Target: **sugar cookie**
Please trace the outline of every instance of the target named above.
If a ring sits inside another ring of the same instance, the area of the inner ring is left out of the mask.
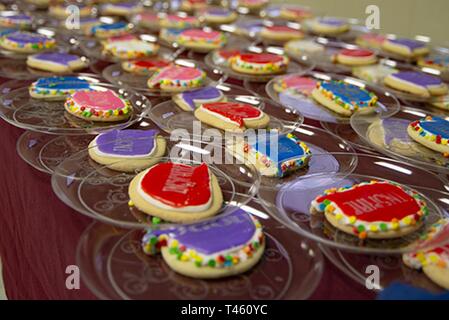
[[[305,54],[310,55],[323,53],[325,50],[325,46],[316,42],[315,40],[310,40],[306,39],[308,40],[292,40],[286,43],[284,47],[285,51],[289,54],[294,55]]]
[[[225,101],[226,99],[224,95],[220,90],[215,87],[209,86],[177,94],[172,97],[173,101],[182,109],[186,111],[193,111],[201,104],[214,102]]]
[[[389,52],[395,53],[407,58],[415,58],[429,54],[429,49],[426,43],[415,40],[409,39],[386,39],[383,43],[381,48]]]
[[[267,26],[263,28],[262,29],[260,33],[261,38],[265,40],[280,41],[284,41],[295,40],[304,38],[304,34],[302,31],[286,26],[281,26],[277,25],[279,26]]]
[[[387,40],[387,37],[384,35],[373,33],[365,33],[359,36],[358,36],[356,40],[356,44],[360,46],[360,47],[376,49],[380,49],[385,41]]]
[[[408,133],[412,139],[428,148],[441,153],[449,156],[449,121],[439,117],[433,117],[429,116],[424,119],[412,122],[408,127],[407,130]]]
[[[364,49],[345,49],[340,51],[336,54],[333,57],[334,62],[345,65],[352,66],[360,66],[369,65],[373,64],[377,62],[377,56],[373,51]]]
[[[255,10],[259,10],[266,6],[269,2],[269,0],[238,0],[237,3],[238,7],[241,7],[249,9],[251,11]]]
[[[446,84],[438,77],[421,72],[409,71],[404,71],[391,74],[384,79],[384,83],[391,88],[425,98],[429,98],[432,96],[437,96],[444,95],[448,92],[448,88]]]
[[[160,24],[161,28],[174,29],[182,29],[195,28],[200,26],[200,22],[199,22],[198,18],[191,16],[183,16],[170,14],[168,15],[161,15],[160,18]]]
[[[35,33],[18,31],[9,33],[0,37],[0,46],[5,49],[16,52],[23,53],[34,53],[47,50],[55,47],[56,41],[53,39],[41,34]]]
[[[212,7],[214,8],[209,8],[202,10],[199,14],[204,20],[207,24],[228,24],[233,22],[238,19],[238,15],[234,12],[228,9],[219,7]]]
[[[215,50],[212,54],[212,59],[215,64],[218,65],[228,66],[231,58],[241,54],[242,53],[240,50],[234,49],[218,49],[220,50]]]
[[[120,36],[128,34],[130,32],[131,28],[129,24],[125,22],[115,22],[117,23],[106,24],[102,24],[93,26],[89,32],[91,34],[98,38],[102,39],[107,38]]]
[[[125,16],[125,17],[131,14],[135,14],[141,12],[143,9],[143,5],[139,2],[141,1],[128,1],[124,2],[109,3],[102,5],[101,10],[103,15],[108,15]]]
[[[444,54],[435,54],[425,58],[423,57],[418,60],[418,65],[421,66],[419,67],[436,69],[442,72],[449,72],[449,55]]]
[[[205,8],[208,6],[208,2],[205,0],[182,0],[180,8],[183,12],[184,11],[190,12],[200,10]]]
[[[33,19],[30,15],[17,13],[13,13],[9,14],[4,14],[0,15],[0,27],[7,28],[28,29],[32,28]]]
[[[27,65],[33,68],[53,72],[70,72],[86,68],[89,64],[89,60],[87,58],[65,53],[47,52],[45,53],[40,53],[28,56],[27,61]]]
[[[293,5],[282,5],[279,14],[280,18],[293,21],[302,21],[302,20],[311,18],[313,15],[312,11],[310,9]]]
[[[235,25],[235,33],[238,35],[243,35],[252,37],[255,36],[260,33],[260,32],[265,25],[264,20],[260,19],[255,19],[251,20],[241,20],[236,22]]]
[[[126,61],[122,62],[122,68],[126,71],[131,73],[135,73],[141,75],[149,75],[157,70],[171,65],[171,62],[167,60],[156,58],[152,58],[154,59],[136,60]]]
[[[309,26],[313,32],[317,34],[328,35],[338,35],[349,31],[350,27],[347,21],[343,19],[326,17],[327,18],[320,18],[312,20],[309,24]]]
[[[133,19],[133,22],[138,25],[142,27],[151,29],[155,29],[159,28],[160,24],[160,20],[158,14],[151,12],[143,12],[136,14]]]
[[[240,73],[249,74],[275,74],[284,72],[287,70],[289,62],[289,58],[285,56],[268,53],[257,53],[251,54],[242,54],[235,56],[230,59],[230,65],[233,70]]]
[[[399,72],[399,70],[394,68],[387,65],[379,64],[369,66],[362,66],[353,68],[352,74],[359,79],[373,83],[383,83],[383,79],[391,74]]]
[[[206,73],[200,69],[196,68],[185,67],[175,65],[177,66],[170,66],[160,69],[153,74],[148,80],[147,84],[150,89],[158,89],[163,91],[172,92],[180,92],[195,88],[201,87],[204,85],[206,78]]]
[[[204,219],[216,215],[221,208],[223,203],[222,193],[217,179],[205,163],[195,166],[169,162],[167,163],[159,163],[140,173],[132,180],[129,186],[130,205],[136,207],[141,211],[149,215],[161,218],[166,221],[180,223],[189,223]]]
[[[133,59],[146,57],[156,55],[158,52],[160,47],[158,44],[145,41],[137,39],[115,39],[111,41],[105,41],[103,45],[103,54],[107,55],[111,55],[117,58],[122,59]]]
[[[388,181],[371,181],[337,189],[335,188],[326,191],[311,202],[311,214],[324,214],[326,220],[336,228],[346,233],[357,236],[361,239],[386,239],[399,238],[418,230],[422,225],[428,213],[427,205],[418,193]]]
[[[317,87],[318,81],[313,78],[305,76],[295,75],[286,75],[288,76],[283,76],[275,80],[273,86],[274,90],[278,92],[278,93],[287,91],[307,96],[311,96],[316,87]]]
[[[33,82],[29,89],[29,93],[31,97],[36,99],[57,100],[65,100],[69,94],[73,94],[77,91],[84,91],[91,90],[91,84],[85,79],[79,77],[73,76],[67,76],[63,77],[53,77],[39,78],[37,81]]]
[[[180,45],[189,49],[202,52],[208,52],[222,47],[227,43],[227,38],[223,32],[217,31],[205,31],[201,29],[188,29],[181,32],[178,36],[176,42]]]

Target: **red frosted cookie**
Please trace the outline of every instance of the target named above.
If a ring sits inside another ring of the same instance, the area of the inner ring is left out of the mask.
[[[155,59],[138,60],[126,61],[122,63],[122,67],[125,71],[142,75],[147,75],[159,69],[169,66],[171,62],[167,60],[155,58]]]
[[[229,65],[230,59],[241,54],[241,51],[236,49],[221,49],[213,52],[213,62],[218,65]]]
[[[230,62],[231,68],[235,71],[242,73],[249,74],[274,74],[284,72],[287,68],[289,63],[289,59],[285,56],[278,55],[267,53],[256,53],[252,54],[242,54],[231,58]]]
[[[373,51],[365,49],[344,49],[339,52],[335,55],[333,57],[334,62],[346,65],[353,66],[360,66],[373,64],[377,62],[377,56]]]

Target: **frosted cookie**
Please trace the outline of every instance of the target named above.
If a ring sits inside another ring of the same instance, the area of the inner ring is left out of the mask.
[[[166,143],[165,139],[159,136],[159,130],[135,130],[127,129],[125,130],[113,130],[99,135],[90,142],[88,152],[91,159],[100,164],[105,165],[110,169],[122,172],[132,172],[144,169],[156,164],[165,153]]]
[[[215,215],[221,209],[223,202],[223,196],[217,179],[205,163],[196,166],[167,162],[169,163],[159,163],[140,173],[132,180],[129,186],[130,205],[135,207],[146,214],[160,218],[166,221],[180,223],[189,223],[204,219]]]
[[[40,78],[36,81],[32,83],[29,89],[29,93],[31,97],[36,99],[57,100],[65,100],[67,96],[76,92],[77,91],[84,91],[91,90],[91,84],[86,80],[79,77],[71,76],[67,76],[63,77],[52,77]]]
[[[122,62],[122,68],[126,71],[131,73],[135,73],[141,75],[149,75],[157,70],[171,65],[171,62],[167,60],[156,58],[151,59],[139,60],[126,61]]]
[[[36,33],[26,32],[17,31],[17,32],[8,33],[0,38],[0,46],[5,49],[16,52],[23,53],[34,53],[50,49],[55,47],[56,41],[53,39],[41,34]]]
[[[36,6],[41,9],[47,8],[50,2],[50,0],[25,0],[26,3],[32,4]]]
[[[250,11],[255,10],[259,10],[261,9],[267,5],[269,1],[267,0],[238,0],[237,3],[238,7],[241,7],[249,9]]]
[[[147,84],[150,89],[158,89],[162,91],[173,92],[180,92],[195,88],[202,87],[205,83],[207,77],[205,72],[200,69],[180,66],[168,66],[155,72],[148,80]]]
[[[242,132],[250,128],[254,129],[265,128],[269,125],[270,117],[261,110],[248,104],[231,102],[217,102],[213,103],[201,104],[195,111],[194,114],[197,119],[213,127],[228,131]]]
[[[297,29],[291,28],[287,26],[267,26],[261,29],[260,35],[262,39],[267,40],[280,41],[284,41],[295,40],[304,38],[304,33],[301,31]]]
[[[221,49],[214,51],[212,54],[212,59],[214,63],[214,64],[222,66],[228,66],[231,58],[241,54],[242,53],[240,50],[234,49]]]
[[[341,64],[351,66],[356,66],[369,65],[373,64],[377,62],[377,56],[373,51],[364,49],[343,49],[333,56],[333,62]]]
[[[230,65],[233,70],[240,73],[249,74],[260,74],[264,75],[281,73],[286,71],[288,67],[289,62],[289,58],[285,56],[272,54],[268,53],[256,53],[252,54],[243,54],[235,56],[230,59]]]
[[[440,55],[436,54],[430,56],[426,58],[421,57],[418,61],[418,65],[421,67],[426,68],[430,68],[438,70],[442,72],[449,72],[449,55]]]
[[[413,269],[422,270],[426,276],[438,285],[447,290],[449,290],[449,244],[444,245],[447,241],[449,230],[449,219],[446,218],[439,221],[431,226],[431,228],[419,239],[415,245],[421,249],[414,252],[403,254],[403,261],[405,265]]]
[[[89,35],[91,34],[91,31],[93,27],[97,26],[102,24],[102,22],[98,19],[94,17],[83,17],[85,18],[80,18],[79,23],[79,30],[80,30],[82,34]],[[68,28],[73,26],[66,24],[68,23],[64,20],[63,19],[60,23],[60,27],[64,28],[72,32],[75,30],[70,29]]]
[[[322,45],[313,40],[294,40],[287,42],[284,47],[284,48],[288,54],[296,55],[301,54],[305,54],[310,55],[323,53],[325,50],[325,46]]]
[[[228,24],[233,22],[238,19],[238,15],[234,12],[228,9],[219,7],[215,7],[213,8],[209,8],[205,9],[200,12],[200,15],[204,20],[207,24]]]
[[[260,32],[265,25],[264,20],[260,19],[255,19],[253,20],[241,20],[236,22],[235,25],[235,33],[238,35],[255,36]]]
[[[151,29],[155,29],[159,28],[160,24],[160,22],[158,14],[151,12],[143,12],[136,14],[133,18],[133,22],[138,25],[142,27]]]
[[[0,15],[0,27],[7,28],[26,29],[30,29],[32,26],[33,20],[31,16],[26,14],[13,13],[9,14],[3,13],[5,14]]]
[[[311,96],[316,87],[317,87],[318,81],[310,77],[297,75],[286,75],[288,76],[283,76],[275,80],[273,86],[274,90],[278,92],[278,93],[286,91],[296,93],[307,96]]]
[[[356,44],[360,46],[360,47],[376,49],[380,49],[385,41],[387,40],[387,37],[383,35],[379,34],[371,33],[366,33],[357,37],[356,42]]]
[[[412,139],[428,148],[441,153],[449,157],[449,121],[439,117],[433,117],[429,116],[424,119],[412,122],[407,129],[408,134]]]
[[[283,19],[294,21],[303,21],[301,20],[312,18],[313,14],[310,9],[302,7],[291,5],[283,5],[280,10],[279,16]]]
[[[421,72],[409,71],[404,71],[391,74],[384,79],[384,84],[394,89],[412,94],[420,97],[427,98],[433,96],[437,96],[444,95],[448,92],[448,88],[446,84],[438,77]]]
[[[67,99],[64,105],[66,111],[71,114],[77,117],[85,120],[103,122],[114,122],[128,119],[132,113],[132,106],[130,101],[120,96],[111,90],[107,90],[103,91],[78,91],[74,93],[69,97]]]
[[[51,4],[48,9],[49,16],[50,15],[60,19],[66,18],[70,16],[73,12],[67,9],[72,5],[73,7],[73,4]],[[93,6],[77,3],[76,4],[77,9],[78,7],[79,13],[79,17],[85,17],[89,16],[93,14]]]
[[[145,254],[152,255],[161,252],[164,260],[173,270],[188,277],[203,279],[210,279],[221,278],[241,274],[254,267],[263,256],[265,245],[265,238],[260,221],[237,207],[233,212],[210,220],[167,230],[148,230],[142,240],[142,247]]]
[[[233,152],[237,158],[242,158],[246,161],[254,165],[258,171],[262,176],[283,178],[307,166],[312,155],[310,150],[307,145],[292,134],[282,135],[275,134],[271,136],[257,137],[256,141],[245,142],[235,144]]]
[[[377,64],[370,66],[364,66],[353,68],[352,74],[359,79],[367,81],[373,83],[382,83],[384,78],[392,74],[399,72],[399,70],[382,64]]]
[[[160,47],[158,44],[152,43],[137,39],[116,39],[118,40],[105,41],[103,45],[103,54],[107,55],[111,55],[117,58],[122,59],[133,59],[146,57],[156,55],[158,52]]]
[[[225,101],[226,99],[223,93],[218,89],[214,87],[208,86],[202,88],[177,94],[172,97],[173,101],[182,109],[186,111],[193,111],[201,104],[214,102]]]
[[[386,39],[382,45],[382,49],[402,56],[408,58],[414,58],[426,55],[429,53],[429,49],[426,43],[415,40],[409,39]]]
[[[177,39],[177,43],[182,46],[190,49],[202,52],[208,52],[222,47],[227,43],[227,38],[223,32],[215,31],[205,31],[201,29],[187,29],[180,33]]]
[[[65,53],[48,52],[44,53],[40,53],[28,56],[27,61],[27,65],[32,68],[53,72],[70,72],[86,68],[89,64],[89,60],[84,57],[79,56]]]
[[[121,2],[109,3],[102,5],[101,10],[103,15],[107,15],[126,16],[133,14],[140,13],[143,9],[143,5],[139,2],[141,1],[124,1],[126,2]]]
[[[444,95],[446,96],[441,96],[437,97],[432,101],[431,105],[434,107],[444,110],[449,110],[449,95]]]
[[[206,0],[182,0],[180,8],[181,11],[185,11],[190,12],[200,10],[206,8],[208,4]]]
[[[182,29],[195,28],[200,26],[200,22],[199,22],[198,18],[191,16],[168,15],[167,15],[161,15],[160,18],[160,24],[161,28],[174,29]]]
[[[350,30],[350,26],[347,21],[343,19],[326,17],[327,18],[320,18],[310,21],[309,26],[313,32],[317,34],[328,35],[336,35],[344,33]]]
[[[373,181],[357,184],[352,186],[327,190],[312,201],[310,210],[312,214],[323,214],[328,222],[336,228],[346,233],[357,236],[361,239],[386,239],[399,238],[418,230],[422,225],[428,213],[427,205],[418,193],[404,188],[391,182],[383,181]]]
[[[177,41],[178,37],[184,30],[182,29],[161,29],[159,33],[159,39],[162,40],[171,45]]]
[[[92,27],[89,33],[93,35],[98,38],[102,39],[112,37],[120,36],[128,34],[130,32],[131,28],[129,24],[125,22],[115,22],[117,23],[106,24],[102,24]]]
[[[316,89],[312,93],[313,98],[323,106],[341,115],[349,117],[356,111],[362,109],[376,107],[378,99],[376,95],[366,90],[352,84],[341,81],[329,81],[327,82],[318,82]]]

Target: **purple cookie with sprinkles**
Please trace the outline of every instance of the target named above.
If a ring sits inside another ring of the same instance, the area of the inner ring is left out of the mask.
[[[216,102],[225,101],[226,99],[222,92],[218,89],[214,87],[210,86],[191,91],[188,91],[174,95],[172,99],[180,108],[186,111],[195,111],[196,107],[202,104]]]
[[[148,130],[127,129],[123,130],[113,130],[99,135],[90,143],[88,152],[91,159],[98,163],[105,165],[109,168],[117,171],[126,172],[132,172],[146,168],[156,164],[165,153],[166,145],[166,140],[159,135],[159,130]]]
[[[70,72],[82,69],[87,67],[89,63],[88,59],[74,55],[65,53],[51,52],[45,52],[32,55],[27,57],[27,64],[29,67],[41,70],[59,73],[66,72]]]
[[[429,53],[429,49],[425,43],[417,40],[407,39],[402,38],[400,39],[387,39],[382,45],[382,49],[389,52],[397,54],[406,58],[414,58],[424,56]]]
[[[412,94],[419,97],[425,98],[429,98],[433,96],[439,96],[447,94],[448,88],[446,84],[439,78],[435,76],[421,72],[409,71],[404,71],[391,74],[384,79],[384,83],[388,86],[394,89],[404,92]]]
[[[29,29],[31,28],[33,20],[31,16],[25,14],[11,13],[8,12],[4,12],[0,14],[0,27],[10,28]]]
[[[0,38],[0,46],[5,49],[10,51],[22,53],[34,53],[51,49],[55,47],[56,41],[53,39],[41,34],[28,32],[16,31],[18,32],[9,33]]]

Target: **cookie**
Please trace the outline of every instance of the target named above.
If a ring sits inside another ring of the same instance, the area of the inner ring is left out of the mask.
[[[173,101],[182,109],[186,111],[193,111],[200,105],[206,103],[225,101],[226,99],[224,95],[220,90],[216,88],[211,86],[207,86],[202,88],[177,94],[172,97]]]
[[[423,234],[420,240],[417,241],[416,246],[421,248],[415,252],[403,254],[403,263],[410,268],[423,271],[425,275],[435,283],[445,289],[449,291],[449,244],[441,245],[441,243],[446,243],[449,231],[449,219],[446,218],[439,221],[431,226],[430,230]]]
[[[426,58],[423,57],[418,60],[418,65],[421,67],[425,68],[429,68],[438,70],[442,72],[449,72],[449,55],[437,54],[430,56]]]
[[[312,20],[309,25],[310,28],[314,33],[324,35],[338,35],[349,31],[350,26],[346,20],[337,18],[326,17],[324,18],[320,18]]]
[[[213,127],[228,131],[242,132],[247,129],[253,129],[266,128],[271,118],[261,110],[248,104],[231,102],[217,102],[215,103],[209,103],[200,105],[194,112],[194,116],[199,120]]]
[[[237,3],[238,7],[246,8],[251,11],[259,10],[263,8],[267,5],[269,1],[267,0],[238,0]]]
[[[228,66],[231,58],[241,54],[242,53],[240,50],[234,49],[218,49],[220,50],[215,50],[212,54],[212,59],[214,63],[214,64],[222,66]]]
[[[111,55],[117,58],[122,59],[134,59],[146,57],[155,55],[158,53],[160,46],[157,44],[137,39],[115,39],[111,41],[105,41],[103,44],[103,54],[107,55]]]
[[[34,5],[40,9],[42,9],[47,8],[50,2],[50,0],[25,0],[25,2],[29,3]]]
[[[92,28],[98,25],[101,25],[102,23],[100,20],[94,17],[83,17],[85,18],[80,18],[79,23],[79,29],[81,33],[86,35],[90,35],[91,33]],[[75,31],[76,29],[74,30],[70,28],[74,27],[72,25],[68,25],[66,21],[62,20],[60,23],[60,27],[68,30],[71,32]]]
[[[59,19],[63,19],[68,17],[72,14],[74,14],[69,10],[66,9],[71,5],[75,5],[73,4],[67,3],[69,4],[51,4],[48,9],[48,14]],[[84,4],[78,3],[76,3],[76,5],[79,10],[79,17],[86,17],[91,15],[94,13],[93,8],[92,6]]]
[[[26,29],[30,29],[32,26],[33,20],[31,16],[26,14],[14,13],[11,12],[11,14],[3,13],[0,17],[0,27],[7,28]]]
[[[280,18],[292,21],[300,21],[311,18],[313,14],[310,9],[293,5],[282,5],[280,11],[279,16]]]
[[[352,74],[359,79],[373,83],[383,83],[383,79],[388,76],[395,73],[399,72],[399,70],[394,68],[387,65],[379,64],[369,66],[362,66],[353,68]]]
[[[286,26],[281,26],[266,26],[261,30],[260,35],[262,39],[270,41],[284,41],[295,40],[304,38],[304,34],[302,31]]]
[[[287,53],[293,55],[299,55],[303,54],[310,55],[323,53],[325,50],[325,46],[320,44],[313,40],[291,40],[284,45],[284,48]]]
[[[108,15],[123,16],[125,17],[132,14],[135,14],[142,11],[143,9],[143,5],[139,2],[141,1],[127,1],[123,2],[109,3],[102,5],[101,10],[103,15]]]
[[[258,220],[241,209],[237,208],[230,213],[222,216],[218,216],[208,221],[182,226],[167,230],[148,230],[142,238],[142,250],[149,255],[154,255],[161,251],[164,261],[175,271],[185,276],[200,279],[216,279],[241,274],[253,268],[263,256],[265,245],[265,238],[261,224]]]
[[[238,35],[243,35],[252,37],[255,36],[260,33],[260,32],[265,25],[264,20],[260,19],[256,19],[248,20],[244,19],[246,20],[240,20],[235,23],[235,28],[234,32]]]
[[[412,122],[408,127],[407,131],[409,135],[412,139],[428,148],[441,153],[449,156],[449,121],[439,117],[433,117],[429,116],[424,119]]]
[[[361,47],[373,49],[381,49],[383,44],[387,39],[388,38],[384,35],[373,33],[365,33],[359,36],[358,36],[355,43]]]
[[[250,54],[248,53],[235,56],[230,59],[230,65],[233,70],[240,73],[249,74],[260,74],[264,75],[281,73],[286,71],[288,67],[289,62],[289,58],[285,56],[268,53],[258,53]]]
[[[194,166],[169,162],[167,163],[159,163],[140,173],[132,180],[129,186],[130,205],[149,215],[160,218],[166,221],[180,223],[189,223],[211,217],[218,213],[222,206],[223,202],[223,198],[221,190],[216,177],[205,163],[198,166]]]
[[[123,97],[120,96],[110,89],[102,91],[79,91],[74,93],[69,97],[67,99],[64,105],[66,111],[71,114],[77,117],[85,120],[103,122],[113,122],[125,120],[131,116],[133,108],[131,102]]]
[[[257,136],[256,141],[242,142],[237,142],[232,152],[236,157],[254,165],[257,170],[262,176],[282,178],[288,176],[301,169],[307,166],[312,155],[310,150],[307,145],[292,134],[283,135],[273,134],[266,136]]]
[[[165,29],[161,29],[159,33],[159,39],[165,41],[167,44],[172,45],[177,41],[178,37],[184,30],[185,29],[167,29],[163,28]]]
[[[157,70],[171,65],[171,62],[167,60],[156,58],[152,58],[154,59],[136,60],[126,61],[122,62],[122,67],[125,71],[141,75],[149,75]]]
[[[219,7],[212,7],[214,8],[209,8],[202,10],[199,14],[204,20],[207,24],[228,24],[233,22],[238,19],[238,15],[234,12],[228,9]]]
[[[17,32],[8,33],[0,37],[0,46],[5,49],[10,51],[22,53],[35,53],[51,49],[55,47],[56,41],[53,39],[41,34],[28,32],[17,31]]]
[[[158,14],[151,12],[143,12],[136,14],[133,18],[133,22],[139,26],[144,28],[155,29],[159,28],[160,24],[160,20]]]
[[[435,97],[435,98],[431,103],[432,106],[443,110],[449,110],[449,95],[443,95],[445,96],[441,96]]]
[[[400,38],[402,39],[388,39],[384,41],[382,45],[382,49],[389,52],[397,54],[406,58],[415,58],[429,54],[429,49],[426,43],[415,40],[410,39],[406,39]]]
[[[177,43],[185,48],[201,52],[208,52],[222,47],[227,43],[227,38],[223,32],[217,31],[205,31],[201,29],[188,29],[181,32],[177,38]]]
[[[48,52],[44,53],[40,53],[28,56],[27,61],[27,65],[32,68],[53,72],[70,72],[82,69],[87,68],[89,64],[89,60],[87,58],[65,53]]]
[[[88,32],[92,35],[93,35],[98,38],[102,39],[112,37],[120,36],[128,34],[130,32],[131,28],[129,24],[125,22],[115,22],[117,23],[105,24],[96,25]]]
[[[274,80],[273,89],[279,93],[287,91],[307,96],[311,96],[312,93],[315,89],[317,85],[318,81],[310,77],[297,75],[286,75],[288,76],[283,76]]]
[[[200,10],[206,8],[208,4],[206,0],[182,0],[180,8],[180,10],[184,11],[189,12]]]
[[[67,96],[76,92],[77,91],[85,91],[92,90],[91,85],[87,80],[80,77],[72,76],[67,76],[63,77],[52,77],[40,78],[36,81],[32,83],[29,89],[29,93],[31,97],[35,99],[56,100],[65,100]]]
[[[343,116],[351,116],[352,114],[360,109],[375,107],[377,104],[378,99],[376,95],[366,90],[352,84],[347,83],[343,81],[332,81],[318,82],[317,86],[312,93],[313,98],[322,105],[327,108]]]
[[[168,15],[161,15],[160,18],[160,24],[161,28],[174,29],[182,29],[195,28],[200,26],[200,22],[199,22],[198,18],[191,16],[183,16],[170,14]]]
[[[448,88],[446,84],[438,77],[421,72],[409,71],[404,71],[391,74],[384,79],[384,84],[391,88],[425,98],[429,98],[432,96],[438,96],[447,94]]]
[[[336,228],[348,234],[357,236],[361,239],[388,239],[399,238],[416,231],[421,227],[428,213],[427,205],[418,193],[404,188],[391,182],[383,181],[371,181],[337,189],[335,188],[327,190],[312,201],[310,210],[312,214],[324,214],[326,220]]]
[[[333,62],[341,64],[351,66],[364,66],[374,64],[377,62],[377,56],[373,51],[364,49],[343,49],[333,56]]]
[[[148,80],[147,84],[150,89],[157,89],[162,91],[171,92],[180,92],[200,87],[204,85],[207,78],[205,72],[200,69],[196,68],[187,67],[177,66],[170,66],[160,69],[153,74]]]
[[[132,172],[144,169],[156,164],[165,153],[166,147],[166,140],[160,136],[158,130],[135,130],[127,129],[125,130],[113,130],[99,135],[90,142],[88,152],[91,159],[100,164],[105,165],[110,169],[122,172]]]

